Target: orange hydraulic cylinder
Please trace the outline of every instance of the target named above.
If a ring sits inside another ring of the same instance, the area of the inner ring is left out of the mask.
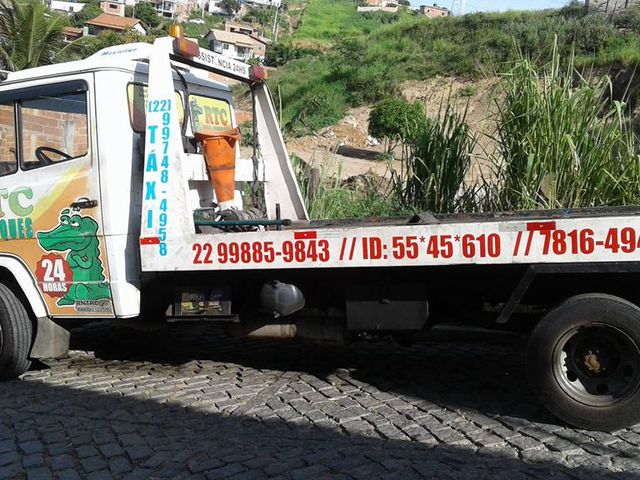
[[[216,196],[217,203],[224,207],[234,200],[235,184],[235,162],[236,158],[235,149],[237,143],[241,137],[239,129],[235,129],[206,134],[195,133],[196,139],[202,143],[205,158],[210,179],[212,183]]]

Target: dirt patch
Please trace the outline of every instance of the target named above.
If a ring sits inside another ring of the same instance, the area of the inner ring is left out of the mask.
[[[290,153],[297,155],[312,167],[320,168],[325,177],[344,179],[360,175],[373,175],[389,179],[391,175],[391,171],[389,161],[379,159],[384,152],[383,146],[375,139],[368,135],[368,119],[371,108],[367,107],[351,108],[345,117],[336,125],[324,128],[316,135],[287,139],[287,145]],[[393,168],[399,168],[399,161],[392,162]]]
[[[377,160],[385,151],[380,142],[368,135],[368,120],[371,107],[350,108],[347,115],[337,124],[322,130],[317,134],[298,138],[287,139],[287,144],[290,152],[297,155],[311,165],[321,168],[325,174],[335,178],[347,178],[352,176],[373,173],[378,176],[390,178],[389,162]],[[478,140],[473,152],[475,160],[470,171],[467,181],[474,182],[481,176],[491,175],[489,166],[482,160],[494,150],[495,146],[490,137],[496,128],[494,123],[496,99],[498,94],[498,79],[490,78],[471,81],[463,79],[443,77],[436,77],[431,80],[406,82],[402,87],[402,93],[409,100],[423,102],[429,117],[436,118],[443,107],[449,101],[461,112],[466,111],[466,117],[472,133]],[[399,170],[400,162],[396,160],[391,165]],[[400,158],[400,151],[395,151],[395,156]]]
[[[407,82],[403,85],[402,93],[409,100],[423,102],[428,116],[432,118],[437,118],[441,110],[449,103],[454,106],[461,113],[466,112],[466,120],[469,125],[471,134],[476,138],[476,145],[472,152],[474,160],[466,181],[475,182],[482,176],[486,178],[491,175],[491,170],[485,159],[495,152],[495,143],[492,138],[495,131],[496,101],[500,95],[500,80],[494,77],[476,80],[446,77],[436,77],[428,80]]]

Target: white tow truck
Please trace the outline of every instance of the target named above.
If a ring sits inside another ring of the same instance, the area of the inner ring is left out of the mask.
[[[533,390],[553,413],[570,424],[591,429],[612,429],[640,422],[640,210],[636,207],[462,215],[421,214],[410,218],[375,218],[366,220],[310,221],[288,155],[262,70],[197,47],[177,34],[152,44],[132,44],[106,48],[87,59],[10,73],[0,84],[0,378],[15,378],[27,370],[31,359],[66,355],[70,334],[58,324],[60,319],[99,318],[139,319],[143,313],[172,321],[207,320],[248,336],[310,339],[315,341],[396,340],[403,342],[428,336],[434,327],[447,322],[528,334],[527,364]],[[251,159],[239,158],[234,110],[230,88],[212,78],[215,73],[249,84],[253,101],[254,151]]]

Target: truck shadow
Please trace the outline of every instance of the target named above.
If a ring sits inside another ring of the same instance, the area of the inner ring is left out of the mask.
[[[419,443],[343,434],[330,429],[302,425],[280,420],[260,421],[244,416],[205,413],[173,404],[107,393],[109,381],[118,382],[118,377],[109,378],[109,373],[72,387],[42,383],[36,371],[20,381],[6,382],[0,392],[0,404],[3,414],[0,418],[0,472],[7,478],[23,478],[27,455],[44,454],[48,459],[40,470],[62,465],[77,472],[84,479],[91,471],[98,479],[100,470],[111,468],[117,478],[123,477],[132,469],[138,470],[131,478],[202,478],[195,475],[206,473],[208,478],[221,478],[234,472],[254,472],[246,478],[266,478],[305,468],[296,478],[386,478],[411,479],[500,478],[507,479],[524,478],[637,479],[634,473],[613,474],[601,468],[582,466],[570,470],[550,460],[529,463],[495,452],[477,453],[473,449],[443,445],[429,447]]]
[[[476,410],[486,414],[525,419],[529,421],[559,424],[536,400],[527,383],[522,350],[519,345],[510,345],[443,343],[423,343],[407,348],[391,344],[356,344],[346,347],[337,347],[292,342],[233,339],[226,336],[217,328],[178,326],[143,334],[123,327],[114,327],[106,323],[79,329],[72,333],[72,349],[94,351],[98,358],[109,360],[132,360],[177,365],[196,360],[210,360],[223,363],[232,363],[257,369],[305,372],[324,380],[337,372],[338,382],[356,380],[372,386],[381,391],[427,401],[453,410],[459,408]]]

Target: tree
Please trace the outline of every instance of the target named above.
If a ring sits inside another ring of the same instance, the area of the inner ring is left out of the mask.
[[[221,6],[229,15],[233,15],[239,11],[241,7],[240,1],[238,0],[222,0],[220,4],[221,4]]]
[[[71,16],[71,24],[76,27],[80,28],[84,27],[86,22],[93,19],[99,15],[103,13],[99,6],[98,1],[90,1],[84,3],[83,9],[76,13]]]
[[[0,3],[0,64],[3,69],[14,71],[58,62],[63,59],[63,55],[71,52],[73,44],[65,44],[63,29],[67,24],[66,17],[50,14],[45,6],[38,0],[31,0],[23,1],[10,0]]]
[[[156,10],[151,4],[142,2],[135,5],[133,12],[134,17],[139,19],[147,26],[151,28],[157,27],[162,22],[162,18],[159,15]]]

